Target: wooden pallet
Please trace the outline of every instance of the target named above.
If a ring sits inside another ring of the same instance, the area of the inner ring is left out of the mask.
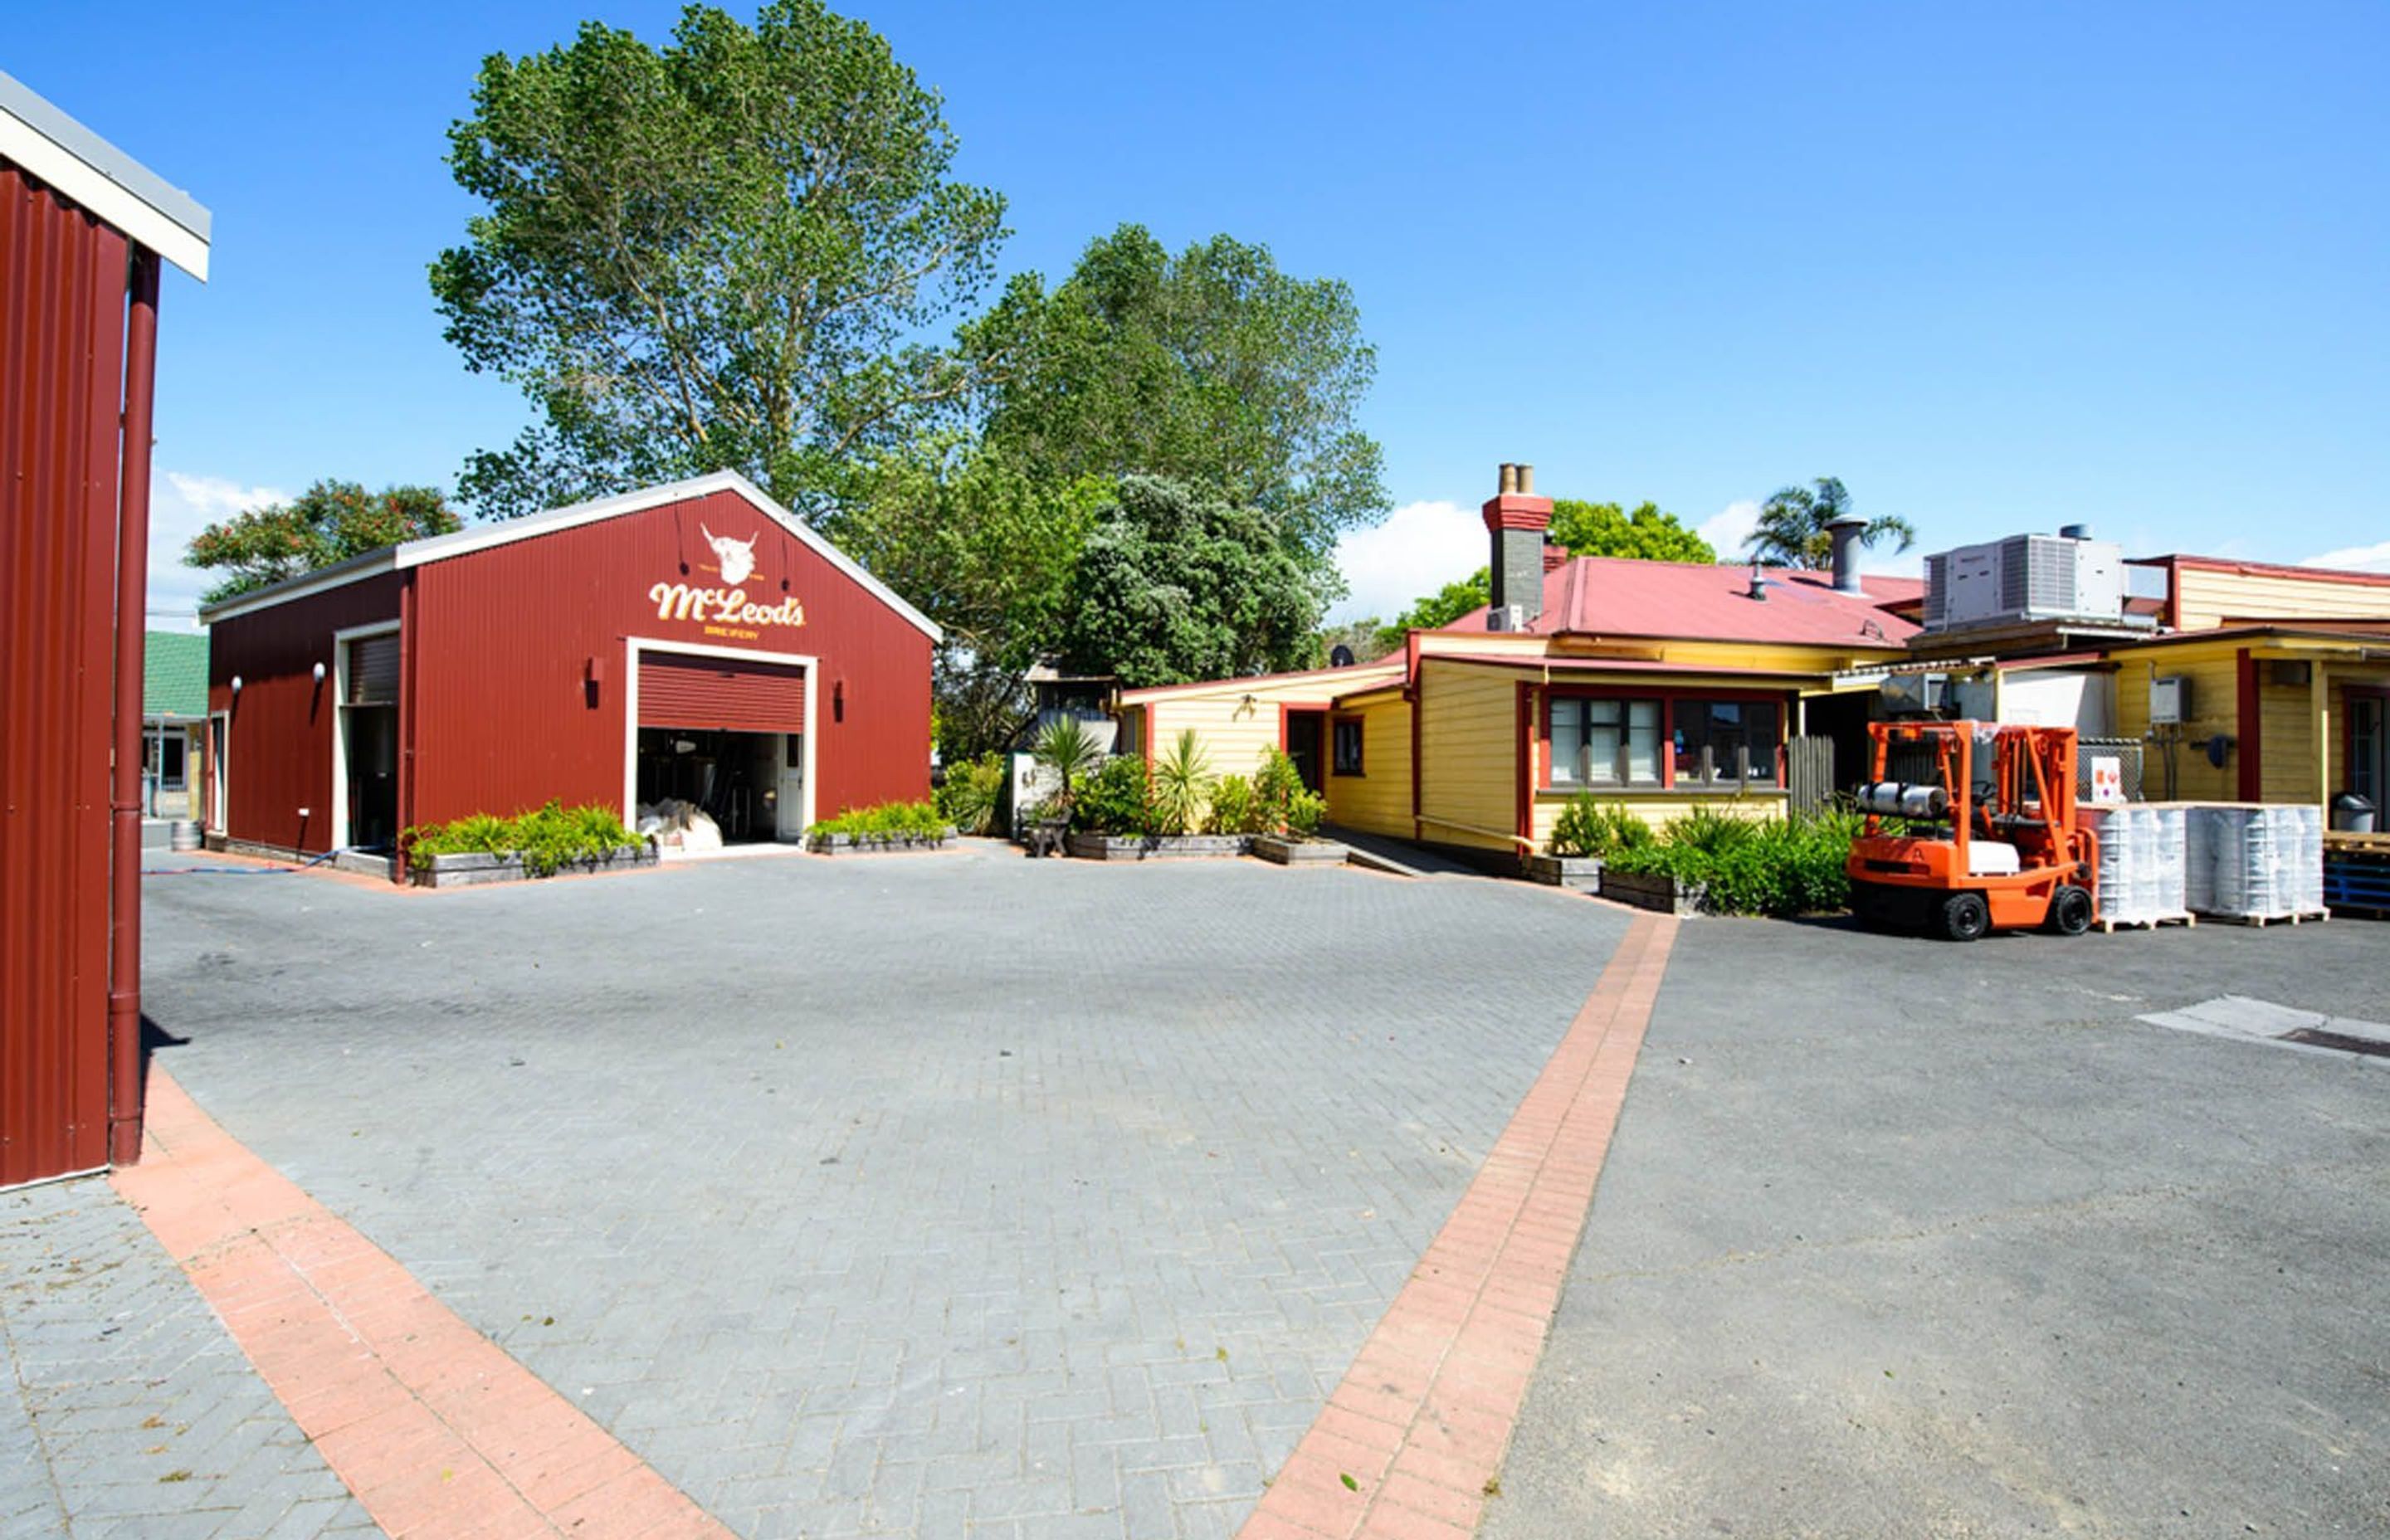
[[[2196,926],[2199,917],[2186,910],[2154,917],[2134,919],[2112,919],[2102,916],[2097,923],[2103,932],[2113,934],[2117,929],[2154,929],[2163,925],[2181,925],[2187,928]]]
[[[2332,918],[2332,910],[2327,906],[2273,915],[2239,915],[2210,912],[2204,917],[2216,922],[2255,928],[2287,923],[2294,927],[2307,920],[2327,921]]]

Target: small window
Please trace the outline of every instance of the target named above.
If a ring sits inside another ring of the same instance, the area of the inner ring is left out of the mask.
[[[1333,725],[1333,773],[1340,776],[1360,776],[1364,774],[1363,764],[1364,724],[1362,718],[1337,718]]]
[[[1673,741],[1674,778],[1678,785],[1707,785],[1776,782],[1780,711],[1778,702],[1764,700],[1730,701],[1679,700],[1675,707]]]
[[[1656,787],[1662,783],[1661,708],[1658,700],[1561,697],[1551,702],[1552,783],[1556,786],[1609,786]]]
[[[186,738],[179,729],[171,729],[156,741],[159,753],[157,770],[159,789],[168,791],[181,791],[186,789]]]

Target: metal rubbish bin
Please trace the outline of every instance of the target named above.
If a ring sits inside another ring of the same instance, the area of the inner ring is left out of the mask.
[[[2371,801],[2355,793],[2344,792],[2334,798],[2332,806],[2332,826],[2337,832],[2371,833],[2375,831],[2377,808]]]

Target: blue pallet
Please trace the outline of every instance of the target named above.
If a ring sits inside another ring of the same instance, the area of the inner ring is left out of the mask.
[[[2324,870],[2324,898],[2328,905],[2361,908],[2390,912],[2390,864],[2371,860],[2327,860]]]

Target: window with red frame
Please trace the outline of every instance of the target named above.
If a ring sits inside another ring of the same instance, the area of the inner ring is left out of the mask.
[[[1552,786],[1658,787],[1663,784],[1663,703],[1656,699],[1560,696],[1550,702]]]

